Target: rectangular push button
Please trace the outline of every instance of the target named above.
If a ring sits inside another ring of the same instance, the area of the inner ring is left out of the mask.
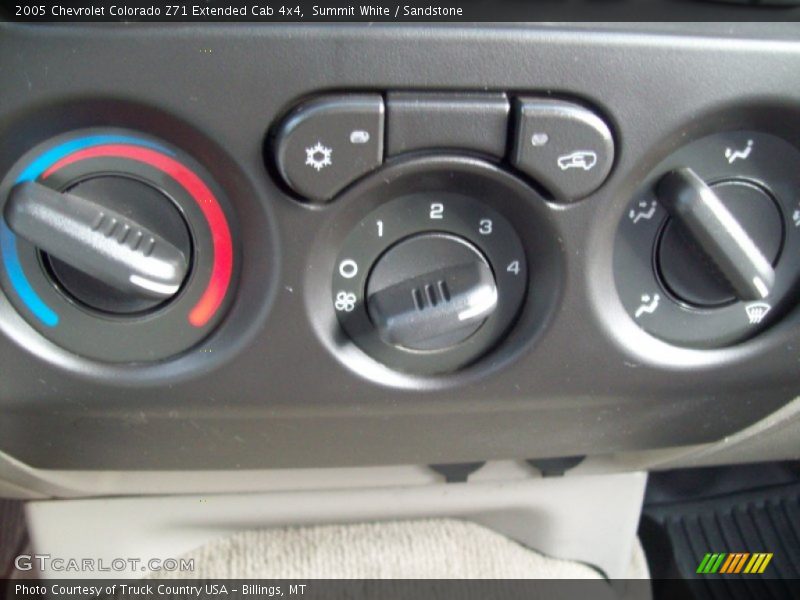
[[[387,95],[387,154],[391,156],[415,150],[444,149],[473,151],[501,158],[506,154],[507,124],[510,107],[506,95],[501,93],[428,93],[394,92]]]

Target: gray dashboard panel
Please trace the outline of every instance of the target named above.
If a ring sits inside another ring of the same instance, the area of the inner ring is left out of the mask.
[[[20,155],[41,140],[76,127],[107,126],[141,129],[187,150],[212,173],[229,194],[240,222],[242,264],[238,295],[223,324],[202,347],[175,360],[151,366],[107,367],[68,354],[44,341],[21,321],[4,297],[0,297],[0,450],[36,467],[80,469],[222,469],[437,463],[604,453],[712,442],[743,428],[782,406],[797,394],[800,311],[793,311],[766,333],[733,348],[709,351],[683,350],[658,342],[641,332],[625,314],[614,289],[611,254],[616,227],[647,171],[680,145],[715,130],[760,128],[800,145],[800,41],[780,40],[745,26],[746,34],[727,37],[725,28],[693,27],[689,36],[622,25],[594,31],[587,27],[194,25],[36,26],[1,24],[0,35],[0,171],[6,172]],[[331,279],[313,255],[331,227],[368,210],[335,202],[319,210],[294,201],[263,165],[268,128],[304,96],[331,90],[402,90],[487,90],[550,93],[586,101],[605,115],[616,135],[617,159],[610,178],[598,192],[571,207],[541,206],[559,237],[563,287],[557,309],[541,324],[526,310],[507,343],[473,369],[449,378],[416,379],[392,373],[363,357],[342,358],[354,350],[337,347],[321,333],[315,281]]]

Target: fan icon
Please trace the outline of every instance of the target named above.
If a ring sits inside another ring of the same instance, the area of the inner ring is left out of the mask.
[[[332,149],[323,145],[319,140],[316,144],[305,149],[306,155],[306,159],[305,164],[313,168],[318,172],[328,166],[332,165]]]

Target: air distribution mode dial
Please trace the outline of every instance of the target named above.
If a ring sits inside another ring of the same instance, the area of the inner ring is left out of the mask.
[[[782,240],[783,225],[779,210],[768,193],[756,184],[738,180],[724,180],[710,186],[688,167],[668,172],[659,182],[656,189],[657,198],[671,216],[663,231],[657,252],[658,266],[665,284],[680,299],[691,305],[701,307],[720,305],[737,300],[753,301],[767,299],[776,282],[773,264],[778,256]]]
[[[634,199],[621,223],[615,248],[614,267],[618,290],[626,310],[638,325],[656,337],[681,345],[704,348],[728,345],[754,335],[772,322],[793,299],[800,276],[800,263],[794,259],[800,250],[800,151],[786,141],[769,134],[747,131],[718,134],[703,138],[676,152],[655,169],[641,193]]]
[[[5,293],[26,321],[51,341],[77,354],[106,362],[142,362],[162,359],[186,350],[204,338],[219,321],[229,301],[234,271],[234,246],[224,196],[206,171],[188,156],[158,139],[125,130],[100,129],[74,132],[41,144],[21,159],[0,185],[2,264],[0,282]]]

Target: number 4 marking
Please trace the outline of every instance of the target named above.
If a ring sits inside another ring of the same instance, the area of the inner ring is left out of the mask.
[[[507,267],[507,272],[510,272],[514,274],[514,275],[518,275],[520,271],[520,267],[519,262],[518,260],[513,260]]]

